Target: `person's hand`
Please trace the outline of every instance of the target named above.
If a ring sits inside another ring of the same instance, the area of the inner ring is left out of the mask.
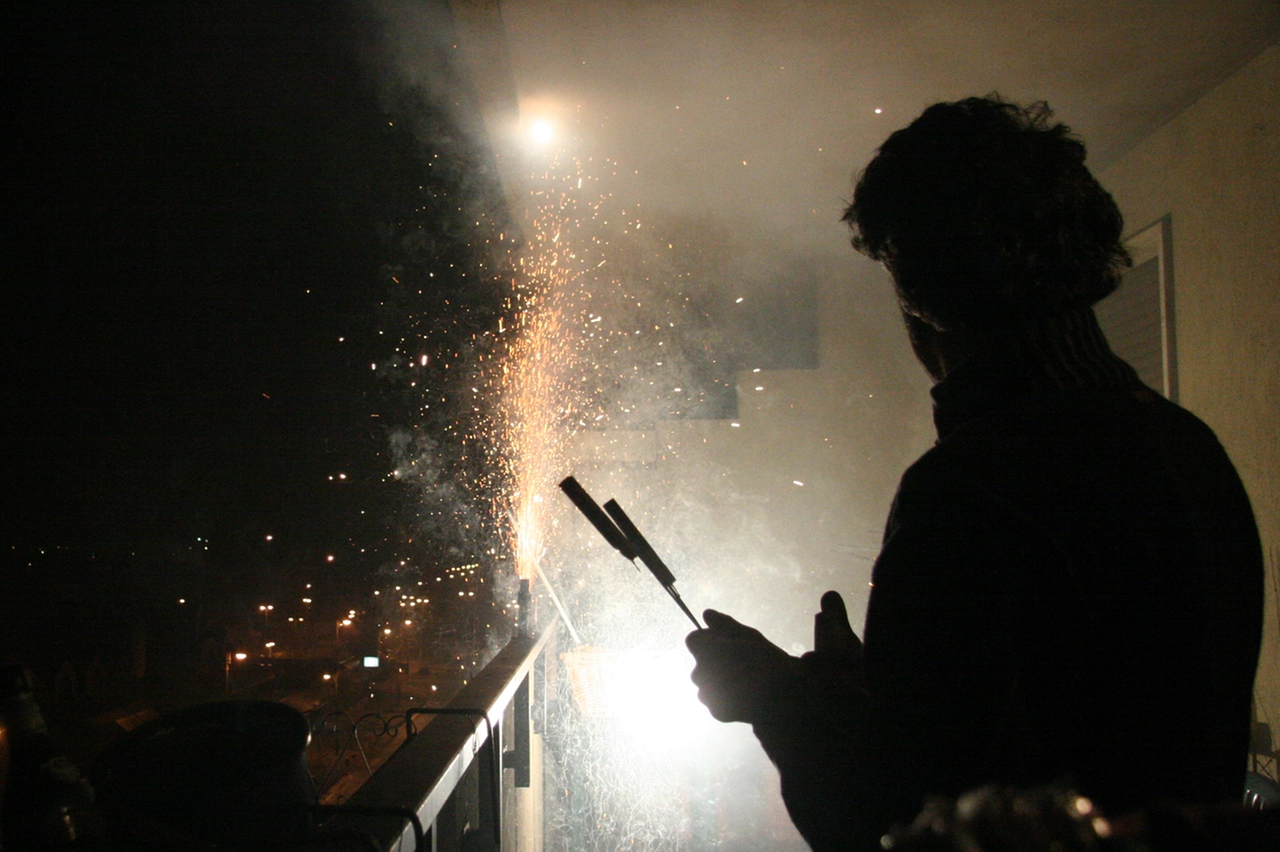
[[[730,616],[708,609],[702,614],[707,627],[689,634],[685,643],[697,662],[690,679],[699,687],[698,697],[716,719],[723,722],[737,721],[755,723],[773,715],[798,661],[770,642],[757,630],[740,623]]]

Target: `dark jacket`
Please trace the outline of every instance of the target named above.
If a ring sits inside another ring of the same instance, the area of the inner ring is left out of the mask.
[[[878,848],[878,838],[893,822],[911,819],[928,795],[954,795],[988,782],[1025,786],[1066,781],[1114,814],[1154,801],[1239,801],[1247,752],[1252,686],[1261,636],[1263,573],[1260,545],[1249,502],[1231,463],[1211,431],[1194,416],[1141,385],[1131,369],[1109,352],[1090,311],[1055,321],[963,364],[934,389],[939,440],[902,478],[874,572],[865,628],[865,697],[840,696],[838,687],[806,712],[836,697],[841,708],[826,707],[827,719],[850,730],[843,735],[809,729],[797,741],[783,729],[757,725],[757,733],[782,770],[784,796],[798,826],[814,848]]]

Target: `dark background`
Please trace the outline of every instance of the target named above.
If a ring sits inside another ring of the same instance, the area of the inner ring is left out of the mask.
[[[9,3],[4,15],[7,109],[2,329],[4,402],[0,433],[4,493],[0,654],[51,666],[63,659],[122,658],[148,633],[153,664],[251,621],[260,601],[292,597],[310,581],[335,613],[364,599],[369,577],[398,555],[406,539],[405,504],[415,496],[388,478],[387,431],[431,429],[403,371],[370,368],[402,365],[407,350],[432,352],[439,365],[497,320],[504,286],[482,232],[505,224],[484,151],[459,130],[460,118],[378,66],[379,27],[350,3]],[[453,378],[432,367],[412,377],[442,395],[430,417],[450,422]],[[446,57],[434,55],[447,91],[452,83]]]

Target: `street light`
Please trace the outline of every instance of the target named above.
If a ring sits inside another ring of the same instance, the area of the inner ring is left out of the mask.
[[[266,642],[265,646],[267,650],[267,655],[270,660],[272,657],[272,649],[276,646],[276,642]]]
[[[264,631],[269,625],[269,616],[274,607],[273,605],[260,605],[258,608],[260,612],[264,615]]]
[[[335,631],[335,644],[340,643],[340,628],[344,626],[349,626],[353,623],[349,617],[336,622]]]
[[[247,658],[247,654],[243,652],[227,652],[225,657],[224,676],[224,686],[225,692],[230,693],[230,669],[233,657],[237,661],[243,661]]]

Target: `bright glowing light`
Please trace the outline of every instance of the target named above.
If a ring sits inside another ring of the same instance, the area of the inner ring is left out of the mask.
[[[243,652],[237,652],[234,656],[236,660],[241,661],[247,659],[247,653]]]
[[[532,141],[539,146],[545,146],[551,142],[555,136],[555,132],[554,128],[550,122],[546,120],[540,119],[531,123],[529,130],[529,134]]]
[[[586,717],[615,718],[620,722],[619,728],[634,745],[647,750],[680,751],[707,726],[710,716],[697,700],[696,689],[686,674],[688,667],[682,653],[665,651],[614,651],[582,646],[564,655],[574,699]]]

